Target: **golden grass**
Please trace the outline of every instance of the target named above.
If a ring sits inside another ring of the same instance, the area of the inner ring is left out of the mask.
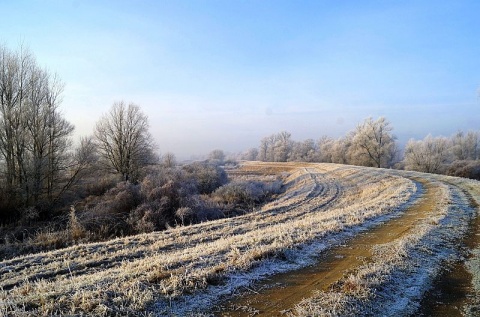
[[[197,225],[112,240],[107,242],[79,245],[56,251],[25,256],[0,262],[0,312],[6,315],[23,315],[42,316],[62,314],[121,315],[140,315],[142,311],[153,310],[153,304],[163,302],[168,306],[170,299],[204,290],[210,285],[222,283],[222,277],[229,273],[249,270],[263,260],[270,257],[281,256],[284,251],[312,241],[322,239],[328,235],[362,223],[368,219],[391,212],[408,200],[416,188],[410,180],[385,170],[330,164],[266,164],[256,163],[244,163],[243,170],[260,172],[263,168],[266,174],[289,172],[289,176],[285,178],[286,191],[281,197],[258,210],[243,216],[203,223]]]

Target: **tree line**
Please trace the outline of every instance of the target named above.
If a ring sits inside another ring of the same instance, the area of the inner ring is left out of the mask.
[[[344,136],[336,139],[327,136],[323,136],[317,140],[309,139],[302,141],[293,141],[289,132],[284,131],[262,138],[258,148],[252,148],[238,157],[242,159],[275,162],[297,161],[302,162],[318,162],[335,163],[384,168],[397,168],[432,173],[443,173],[456,176],[480,179],[480,131],[458,132],[450,137],[436,137],[429,135],[420,141],[412,139],[408,141],[403,152],[399,147],[390,122],[384,116],[377,119],[368,118],[358,125],[355,129]]]
[[[221,149],[213,150],[206,161],[179,165],[173,153],[165,153],[161,158],[155,153],[156,146],[149,130],[148,118],[137,104],[120,101],[114,103],[107,113],[98,119],[90,136],[81,138],[76,145],[71,138],[75,127],[66,120],[60,110],[61,98],[64,85],[58,76],[39,66],[32,53],[22,47],[15,52],[0,45],[0,257],[11,257],[24,253],[63,247],[79,242],[98,241],[118,236],[165,229],[172,226],[189,224],[246,213],[282,191],[281,179],[256,181],[248,180],[229,180],[221,166],[230,162]],[[337,140],[325,135],[317,140],[294,141],[290,133],[283,131],[261,139],[258,148],[253,148],[236,158],[277,162],[295,161],[340,163],[383,168],[402,168],[426,172],[447,174],[480,179],[479,131],[460,132],[448,138],[428,136],[421,140],[409,140],[403,152],[399,148],[392,126],[386,118],[367,118],[352,131]]]
[[[16,52],[0,45],[0,222],[15,221],[26,215],[30,217],[49,217],[57,205],[66,203],[73,188],[81,182],[88,173],[94,173],[99,170],[119,173],[123,180],[132,180],[139,176],[140,168],[155,161],[154,144],[148,130],[148,119],[136,104],[115,103],[109,113],[105,115],[97,122],[93,136],[82,138],[78,146],[73,147],[72,134],[75,127],[64,118],[60,110],[61,97],[64,85],[58,76],[39,66],[32,53],[22,47]]]
[[[72,139],[74,126],[66,120],[60,110],[61,98],[64,85],[58,76],[39,66],[32,53],[22,47],[16,52],[0,45],[0,258],[10,258],[21,254],[61,248],[77,243],[106,240],[114,237],[166,229],[173,226],[190,224],[242,214],[250,211],[281,191],[282,183],[280,179],[230,181],[224,169],[219,166],[224,163],[225,156],[222,150],[213,150],[206,161],[178,165],[174,153],[166,153],[160,158],[156,153],[156,146],[150,133],[148,118],[135,103],[116,102],[97,122],[91,135],[83,138],[75,145]]]

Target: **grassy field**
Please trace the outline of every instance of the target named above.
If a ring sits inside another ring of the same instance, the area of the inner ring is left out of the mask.
[[[173,316],[222,314],[217,308],[220,303],[270,275],[315,264],[319,255],[393,218],[397,217],[426,198],[429,189],[431,197],[428,212],[400,236],[386,243],[378,240],[371,248],[372,258],[348,269],[332,286],[305,295],[305,299],[292,306],[285,314],[302,316],[345,315],[406,315],[413,314],[422,296],[442,267],[459,256],[458,240],[467,232],[469,222],[477,215],[480,198],[480,183],[464,179],[418,173],[330,164],[246,162],[231,175],[238,178],[283,176],[285,191],[273,201],[245,215],[98,243],[79,245],[52,252],[28,255],[0,262],[0,314],[7,316],[89,315],[112,316]],[[469,263],[472,273],[479,270],[473,257]],[[466,303],[465,311],[471,311],[476,302]]]

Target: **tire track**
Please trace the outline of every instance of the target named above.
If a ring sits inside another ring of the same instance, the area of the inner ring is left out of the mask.
[[[414,228],[419,219],[424,218],[426,214],[432,211],[436,203],[435,185],[421,180],[425,191],[418,203],[413,205],[406,210],[397,218],[392,219],[380,226],[354,237],[343,245],[331,249],[321,256],[319,262],[311,267],[281,274],[272,277],[266,282],[260,283],[256,286],[254,291],[226,302],[222,303],[215,316],[233,316],[237,317],[250,316],[284,316],[284,313],[289,311],[304,298],[308,298],[316,290],[326,291],[338,281],[344,277],[345,273],[353,270],[371,259],[372,255],[372,245],[387,243],[400,238]]]
[[[176,296],[205,289],[210,283],[230,272],[246,272],[270,256],[274,257],[289,249],[342,230],[344,226],[357,227],[369,217],[390,213],[398,204],[395,199],[406,199],[409,185],[405,180],[384,174],[351,167],[329,168],[324,171],[310,165],[297,173],[304,174],[297,184],[293,183],[286,195],[292,194],[290,200],[286,199],[283,206],[268,206],[262,210],[234,218],[220,220],[187,227],[176,228],[168,231],[118,239],[102,243],[83,245],[44,254],[37,254],[1,262],[0,298],[5,296],[18,307],[30,307],[40,295],[48,293],[48,304],[57,312],[72,306],[71,298],[75,295],[89,296],[91,304],[113,307],[115,303],[110,296],[117,298],[132,296],[131,286],[136,285],[139,297],[149,293],[158,302]],[[114,294],[100,297],[94,292],[99,289],[104,290],[105,294]],[[350,204],[359,196],[362,201],[355,207]],[[359,218],[350,223],[349,217]],[[368,186],[361,182],[369,182]]]

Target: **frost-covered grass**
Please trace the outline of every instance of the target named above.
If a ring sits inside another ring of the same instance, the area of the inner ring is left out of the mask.
[[[361,315],[384,316],[404,316],[414,314],[423,294],[430,286],[433,279],[446,262],[454,260],[458,255],[458,241],[467,231],[469,221],[475,216],[477,211],[469,202],[469,196],[480,193],[480,184],[477,182],[438,176],[409,173],[411,176],[420,177],[434,183],[439,187],[436,204],[432,211],[424,218],[407,234],[396,240],[387,244],[373,246],[374,254],[372,261],[351,272],[335,285],[328,292],[317,292],[313,297],[306,299],[297,306],[291,315],[300,316],[356,316]],[[474,282],[478,284],[478,258],[473,258],[471,267],[476,267]]]
[[[472,275],[472,285],[474,293],[466,307],[464,308],[464,312],[466,316],[478,316],[480,313],[480,241],[479,241],[476,248],[472,250],[467,261],[466,266],[468,270]],[[479,182],[470,180],[464,180],[459,184],[470,193],[472,202],[471,203],[472,205],[477,207],[477,216],[480,216],[480,210],[478,210],[480,203],[480,186]],[[480,232],[476,232],[478,236]]]
[[[377,221],[396,214],[413,199],[416,186],[411,180],[386,170],[327,164],[286,164],[291,173],[285,180],[286,191],[277,199],[259,210],[242,216],[114,240],[102,243],[80,245],[52,252],[35,254],[0,262],[0,312],[6,315],[24,316],[59,315],[159,315],[197,313],[199,309],[213,306],[216,300],[265,275],[296,268],[312,263],[310,256],[362,229],[370,227]],[[428,220],[423,233],[416,238],[391,247],[408,253],[428,237],[443,220],[439,213],[434,220]],[[396,261],[392,258],[392,264],[365,269],[367,273],[356,272],[361,277],[375,275],[375,269],[397,272]],[[377,252],[388,252],[385,246]]]
[[[286,181],[287,190],[283,196],[258,211],[245,216],[116,240],[108,242],[78,246],[58,251],[22,257],[0,263],[1,282],[0,309],[6,315],[92,314],[101,315],[195,314],[198,309],[212,306],[218,298],[269,274],[297,268],[312,262],[309,256],[324,250],[326,246],[339,241],[363,227],[373,225],[376,219],[395,214],[401,206],[409,202],[415,189],[412,182],[392,172],[332,165],[310,165],[294,170]],[[410,173],[410,176],[429,178],[442,188],[438,205],[430,216],[417,224],[417,229],[400,240],[376,247],[374,261],[349,274],[329,292],[324,292],[301,303],[296,309],[297,315],[343,315],[363,313],[394,315],[412,312],[421,295],[444,261],[455,254],[454,243],[464,232],[473,212],[459,188],[466,190],[478,201],[478,182]],[[476,268],[475,256],[472,260],[472,270]]]

